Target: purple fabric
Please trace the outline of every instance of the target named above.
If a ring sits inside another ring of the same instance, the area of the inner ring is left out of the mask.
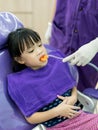
[[[65,64],[60,60],[53,58],[50,57],[46,66],[38,70],[33,70],[29,68],[26,68],[26,69],[19,72],[8,75],[8,87],[9,93],[12,98],[16,103],[22,112],[25,116],[29,116],[51,102],[56,98],[57,98],[57,94],[62,94],[68,90],[76,86],[76,82],[74,78],[72,76],[68,65],[66,62]],[[52,54],[56,55],[57,52],[53,51]],[[60,56],[59,54],[58,56]]]
[[[12,72],[11,60],[7,50],[4,50],[0,51],[0,130],[31,130],[33,126],[27,123],[17,107],[10,98],[8,94],[7,87],[7,80],[6,78],[7,74]]]
[[[52,35],[50,40],[50,44],[55,47],[59,49],[67,55],[68,55],[74,52],[81,46],[89,42],[94,39],[98,36],[98,2],[93,0],[67,0],[61,1],[63,0],[57,0],[57,4],[56,11],[53,21],[52,31]],[[80,78],[79,77],[79,82],[78,86],[79,90],[83,91],[85,88],[92,87],[94,88],[98,79],[98,74],[95,70],[90,67],[86,66],[87,67],[78,67],[79,74]],[[97,65],[98,67],[98,53],[93,60],[91,62]]]
[[[84,94],[94,98],[98,99],[98,89],[90,88],[88,88],[83,91]]]

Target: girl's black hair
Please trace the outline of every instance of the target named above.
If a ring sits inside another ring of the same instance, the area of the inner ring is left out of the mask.
[[[12,58],[21,56],[21,54],[24,50],[26,45],[27,48],[30,48],[30,46],[35,44],[41,42],[41,39],[38,33],[30,29],[26,28],[20,28],[12,32],[8,35],[7,43],[8,47],[8,50]],[[14,71],[22,70],[20,69],[25,68],[25,65],[21,65],[17,63],[14,61]],[[15,66],[16,64],[20,67]],[[16,67],[16,70],[15,69]]]
[[[21,29],[17,29],[17,30],[10,33],[8,37],[7,43],[8,45],[8,49],[12,58],[17,57],[19,57],[24,50],[26,45],[27,49],[28,48],[33,44],[34,45],[36,43],[41,42],[41,39],[38,33],[30,29],[26,28],[19,28]]]

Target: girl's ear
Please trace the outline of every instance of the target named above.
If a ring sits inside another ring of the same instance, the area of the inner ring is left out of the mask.
[[[14,57],[14,60],[19,63],[22,64],[24,64],[24,59],[23,61],[22,57]]]

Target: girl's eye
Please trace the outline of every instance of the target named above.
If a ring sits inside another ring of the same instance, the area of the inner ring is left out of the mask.
[[[35,50],[31,50],[31,51],[28,52],[30,53],[35,52],[33,51]]]
[[[41,44],[37,45],[40,47],[43,45]]]

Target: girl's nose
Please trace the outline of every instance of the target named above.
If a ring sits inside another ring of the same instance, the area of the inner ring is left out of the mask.
[[[38,48],[36,48],[36,52],[38,56],[42,54],[42,50]]]

